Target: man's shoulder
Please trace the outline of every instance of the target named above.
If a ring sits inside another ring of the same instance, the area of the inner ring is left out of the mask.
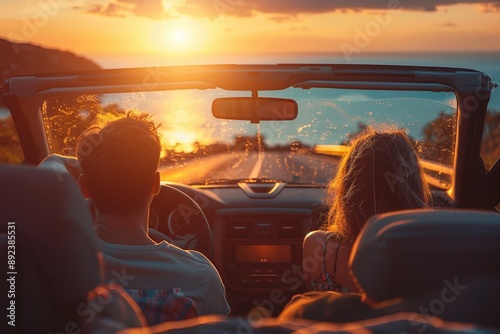
[[[175,255],[184,257],[187,259],[194,261],[211,265],[211,263],[209,259],[202,253],[198,251],[194,250],[186,250],[179,247],[173,244],[168,243],[164,242],[167,246],[163,248],[161,248],[161,252],[162,251],[169,254],[175,254]]]
[[[154,245],[132,245],[112,244],[99,240],[99,244],[102,252],[106,258],[126,259],[129,261],[145,260],[150,261],[159,261],[174,264],[196,264],[200,266],[212,266],[210,260],[201,253],[194,250],[185,250],[173,244],[164,241]]]
[[[204,254],[198,251],[194,250],[186,250],[165,241],[158,244],[155,256],[151,254],[151,257],[156,256],[159,258],[163,258],[170,263],[174,263],[185,268],[188,267],[192,268],[194,270],[198,269],[202,270],[207,273],[211,272],[216,272],[215,266],[213,264]]]

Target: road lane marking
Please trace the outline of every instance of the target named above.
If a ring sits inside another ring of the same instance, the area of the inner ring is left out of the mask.
[[[250,179],[255,178],[259,178],[264,158],[264,153],[260,152],[259,151],[258,157],[256,163],[252,169],[252,170],[249,176]]]

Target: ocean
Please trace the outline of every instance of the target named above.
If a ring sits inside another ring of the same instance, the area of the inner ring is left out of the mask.
[[[139,67],[180,65],[219,64],[252,64],[275,63],[290,63],[345,64],[382,64],[435,66],[467,68],[481,71],[491,77],[493,82],[500,84],[500,52],[448,52],[430,53],[426,52],[416,53],[365,53],[355,54],[348,58],[341,54],[277,54],[255,55],[235,55],[225,54],[197,56],[193,55],[174,56],[158,55],[143,55],[139,54],[133,55],[84,55],[104,68]],[[500,112],[500,87],[493,90],[489,108]],[[0,118],[5,118],[10,113],[4,108],[0,108]]]
[[[125,55],[121,56],[107,55],[92,55],[88,57],[104,68],[137,67],[150,66],[188,65],[211,64],[239,64],[292,63],[343,64],[382,64],[436,66],[447,67],[466,68],[480,71],[490,76],[493,82],[500,84],[500,52],[471,52],[439,52],[431,53],[427,52],[413,53],[402,52],[398,53],[361,53],[352,55],[348,58],[342,54],[293,54],[237,55],[224,54],[199,56],[191,55],[179,56],[157,55]],[[489,108],[500,111],[500,87],[493,91]]]

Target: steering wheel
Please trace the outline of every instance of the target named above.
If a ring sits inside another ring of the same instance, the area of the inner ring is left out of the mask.
[[[150,221],[150,236],[154,241],[159,242],[165,240],[178,246],[185,249],[193,249],[201,252],[211,260],[213,253],[213,245],[211,229],[207,219],[199,205],[190,197],[184,192],[169,185],[162,185],[159,194],[155,196],[151,204]]]

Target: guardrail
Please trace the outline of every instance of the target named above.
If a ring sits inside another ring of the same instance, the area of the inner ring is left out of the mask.
[[[421,166],[423,167],[426,174],[426,179],[429,184],[436,187],[448,189],[451,187],[451,178],[453,174],[453,169],[451,166],[426,159],[420,159]],[[343,145],[316,145],[313,149],[313,153],[322,154],[336,156],[342,156],[349,150],[349,146]],[[434,175],[430,175],[429,171],[430,172]],[[449,178],[449,181],[445,180]],[[441,177],[436,177],[438,175]]]
[[[349,146],[343,145],[315,145],[313,149],[314,154],[315,153],[322,154],[339,156],[343,156],[349,150]]]

